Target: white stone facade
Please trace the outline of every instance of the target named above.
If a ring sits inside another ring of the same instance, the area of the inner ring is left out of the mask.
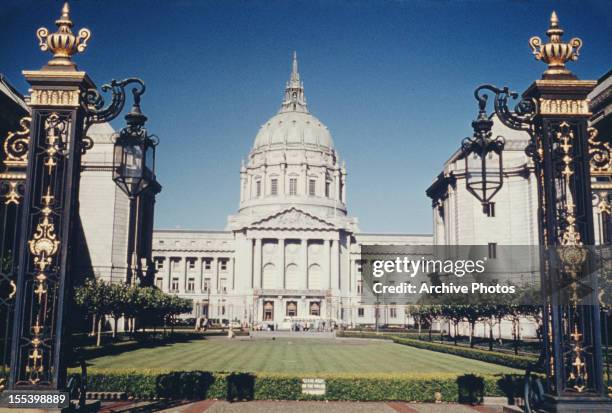
[[[79,262],[90,267],[81,269],[86,273],[92,271],[95,276],[108,282],[125,282],[127,271],[127,247],[129,212],[130,205],[128,197],[117,186],[112,179],[113,129],[108,123],[91,125],[87,135],[94,141],[94,146],[86,152],[82,159],[82,168],[79,198],[80,204],[79,212],[86,244],[80,252],[87,257],[80,257]]]
[[[360,303],[360,246],[366,244],[431,245],[431,235],[388,235],[359,233],[357,219],[347,215],[346,167],[340,161],[327,127],[309,112],[294,55],[292,71],[279,112],[260,128],[248,157],[240,169],[240,203],[238,213],[229,217],[226,231],[200,231],[156,230],[153,238],[153,256],[157,271],[155,282],[161,289],[194,300],[194,318],[204,315],[219,322],[238,321],[287,329],[297,320],[321,324],[370,324],[375,322],[374,309]],[[403,308],[380,308],[379,321],[388,320],[387,324],[406,324]]]

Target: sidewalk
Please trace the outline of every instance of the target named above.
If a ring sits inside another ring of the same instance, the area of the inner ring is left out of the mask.
[[[99,413],[121,413],[152,412],[177,413],[288,413],[295,413],[424,413],[501,413],[504,406],[498,405],[475,406],[455,404],[412,403],[398,402],[335,402],[313,401],[258,401],[230,403],[225,401],[206,400],[190,403],[178,403],[173,406],[164,406],[154,402],[148,403],[112,402],[104,403]]]

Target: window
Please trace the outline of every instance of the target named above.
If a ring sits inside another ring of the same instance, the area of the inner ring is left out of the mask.
[[[297,302],[293,301],[288,301],[286,307],[286,316],[289,317],[296,317],[297,315]]]
[[[162,245],[164,244],[164,240],[159,240],[159,244]]]
[[[155,269],[158,270],[162,270],[164,267],[164,258],[158,258],[158,257],[154,259],[155,265]]]
[[[362,293],[363,289],[363,282],[360,278],[360,280],[357,280],[357,293],[360,294]]]
[[[176,258],[172,258],[171,261],[171,270],[173,271],[177,271],[179,266],[180,259]]]
[[[276,196],[278,193],[278,179],[276,178],[272,178],[271,181],[270,185],[270,189],[271,195]]]
[[[207,293],[210,292],[211,282],[210,278],[205,278],[203,282],[203,292]]]
[[[339,186],[339,190],[338,199],[342,202],[344,202],[343,195],[342,196],[343,192],[343,186],[342,181]]]
[[[256,182],[256,197],[260,197],[261,195],[261,181],[259,180],[257,181]]]
[[[163,288],[163,278],[159,277],[155,279],[155,285],[158,289],[162,290]]]
[[[196,263],[196,259],[194,258],[188,258],[187,261],[189,270],[190,269],[195,269]]]
[[[290,178],[289,181],[289,195],[293,196],[297,195],[297,178]]]
[[[193,293],[195,290],[195,279],[193,278],[189,278],[187,282],[187,292]]]
[[[224,294],[227,293],[227,280],[224,278],[220,278],[219,283],[219,288],[220,292]]]
[[[397,318],[397,308],[394,306],[393,306],[389,308],[390,319],[391,318]]]
[[[264,302],[264,321],[273,321],[274,317],[274,302],[269,301],[265,301],[267,302]]]
[[[177,292],[179,288],[179,278],[172,278],[171,288],[171,292]]]
[[[212,267],[212,260],[208,258],[204,260],[204,269],[210,271]]]
[[[493,202],[488,202],[490,203],[486,204],[486,215],[489,217],[495,217],[495,203]]]
[[[496,243],[489,243],[488,246],[488,257],[492,259],[498,258],[497,257],[497,253],[496,249],[497,245]]]
[[[220,261],[220,270],[223,271],[227,271],[227,264],[229,262],[225,259],[221,260]]]
[[[325,186],[325,197],[330,197],[330,189],[331,183],[328,181],[326,181]]]
[[[315,196],[316,194],[316,180],[314,179],[310,179],[309,182],[309,196]]]
[[[358,317],[362,317],[360,318],[364,317],[364,308],[360,307],[359,309],[358,307]]]
[[[225,305],[222,305],[221,308],[221,315],[224,316],[226,311],[225,310],[226,306],[225,308]]]
[[[310,310],[309,312],[311,316],[319,316],[320,314],[320,306],[319,302],[311,302],[310,305]]]
[[[356,263],[356,270],[358,274],[361,274],[362,272],[362,262],[361,260],[357,260]]]

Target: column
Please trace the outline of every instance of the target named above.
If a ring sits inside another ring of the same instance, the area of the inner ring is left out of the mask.
[[[331,241],[331,289],[340,289],[339,274],[339,240],[335,239]]]
[[[232,257],[230,261],[229,259],[228,265],[231,265],[231,268],[229,269],[231,272],[231,288],[232,292],[234,292],[235,286],[235,257]]]
[[[303,272],[304,276],[299,278],[298,285],[300,289],[304,290],[308,288],[308,239],[301,239],[300,258],[300,267],[303,268]]]
[[[172,273],[171,269],[172,267],[172,257],[168,255],[166,265],[167,265],[167,269],[166,273],[167,275],[166,286],[166,290],[167,292],[171,291]]]
[[[344,204],[346,204],[346,176],[344,173],[341,177],[342,182],[341,199]]]
[[[331,240],[324,240],[323,247],[324,252],[323,275],[324,279],[322,280],[322,284],[324,289],[330,289],[332,284],[331,281],[332,272],[331,271]]]
[[[255,238],[254,247],[253,274],[254,272],[254,288],[263,288],[262,281],[262,276],[261,272],[262,268],[262,264],[261,261],[262,257],[261,238]]]
[[[308,171],[307,166],[306,164],[302,164],[301,172],[302,184],[302,190],[297,193],[303,196],[308,196],[308,176],[307,178]]]
[[[200,292],[198,293],[203,293],[203,286],[204,274],[203,276],[204,270],[204,263],[203,259],[199,258],[198,259],[199,267],[198,269],[199,275],[196,279],[199,286],[196,290]]]
[[[215,294],[219,293],[218,289],[219,283],[218,277],[219,279],[219,261],[218,257],[212,257],[212,261],[211,266],[212,270],[213,270],[211,278],[211,292],[212,290]]]
[[[279,181],[279,195],[285,196],[287,195],[285,191],[286,169],[286,164],[282,163],[281,166],[281,175]]]
[[[279,236],[278,241],[277,249],[278,259],[278,269],[276,283],[277,288],[286,289],[285,264],[285,239]]]
[[[346,238],[346,256],[343,267],[344,267],[347,275],[345,282],[347,283],[345,289],[349,292],[353,291],[353,286],[354,282],[353,281],[352,274],[350,266],[351,260],[350,262],[351,246],[351,235],[347,233]],[[342,273],[342,268],[341,271]]]
[[[184,256],[180,258],[182,265],[183,266],[179,268],[180,273],[179,278],[179,293],[185,293],[187,267],[186,259]]]
[[[334,199],[339,200],[340,198],[340,174],[338,170],[337,170],[335,171],[334,172]]]

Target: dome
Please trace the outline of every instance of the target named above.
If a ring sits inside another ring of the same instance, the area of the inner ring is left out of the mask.
[[[298,70],[297,55],[294,51],[290,78],[286,85],[283,101],[279,113],[274,116],[262,125],[255,139],[253,150],[276,145],[304,145],[317,148],[333,149],[333,143],[328,128],[318,119],[308,111],[303,85]]]
[[[265,146],[282,145],[305,145],[329,149],[333,149],[333,143],[331,135],[327,127],[317,118],[308,112],[287,111],[279,113],[267,121],[260,129],[256,136],[253,148],[255,150]]]

